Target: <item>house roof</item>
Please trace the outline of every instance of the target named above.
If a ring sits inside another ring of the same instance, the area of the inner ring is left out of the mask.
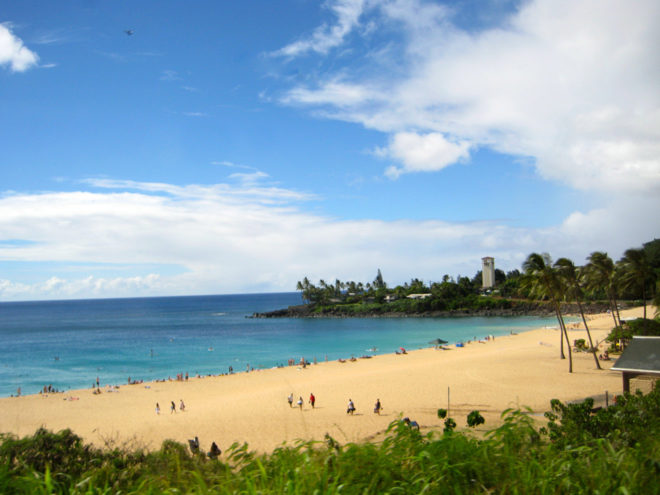
[[[632,341],[625,349],[622,354],[611,369],[618,371],[645,373],[660,374],[660,337],[652,336],[634,336]]]

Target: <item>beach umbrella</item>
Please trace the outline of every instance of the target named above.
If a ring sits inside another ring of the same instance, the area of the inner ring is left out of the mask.
[[[448,341],[438,338],[429,342],[429,344],[434,345],[443,345],[448,343]]]

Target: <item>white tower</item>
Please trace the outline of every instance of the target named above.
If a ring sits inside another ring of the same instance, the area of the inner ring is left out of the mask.
[[[493,287],[495,284],[495,280],[494,257],[483,257],[482,260],[482,287],[484,289]]]

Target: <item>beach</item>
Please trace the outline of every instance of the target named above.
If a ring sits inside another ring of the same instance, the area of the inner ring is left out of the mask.
[[[591,397],[620,394],[622,390],[621,374],[609,370],[615,360],[600,363],[604,370],[597,370],[592,354],[573,352],[573,373],[568,373],[568,361],[559,358],[559,331],[555,328],[543,328],[522,333],[469,343],[460,349],[452,345],[446,350],[431,348],[344,362],[332,361],[313,364],[197,378],[181,381],[149,382],[112,388],[101,385],[101,394],[93,394],[91,389],[0,399],[0,432],[26,436],[42,426],[53,431],[69,428],[85,440],[99,446],[112,445],[157,449],[166,438],[182,442],[197,436],[202,450],[208,450],[214,440],[223,451],[234,442],[247,442],[251,451],[268,452],[284,443],[291,444],[298,440],[323,440],[326,433],[341,443],[378,439],[390,422],[405,416],[418,422],[424,431],[443,428],[436,409],[448,407],[459,428],[465,427],[467,413],[478,409],[487,421],[480,428],[483,432],[497,426],[502,410],[529,407],[539,420],[553,398],[570,401]],[[589,325],[594,341],[602,342],[613,325],[611,314],[589,316]],[[587,337],[581,324],[568,330],[570,341]],[[621,311],[621,318],[642,317],[642,307]],[[349,398],[356,404],[355,415],[345,413]],[[384,407],[380,415],[374,414],[373,407],[378,398]],[[311,392],[317,398],[314,409],[308,402]],[[294,396],[293,407],[286,401],[290,393]],[[302,411],[297,405],[300,396],[303,401]],[[181,399],[185,404],[185,412],[179,409]],[[169,410],[173,400],[177,412]]]

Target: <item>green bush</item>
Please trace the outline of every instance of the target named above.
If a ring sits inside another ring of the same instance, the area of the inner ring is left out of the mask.
[[[467,425],[470,427],[475,427],[484,423],[485,423],[485,420],[478,410],[474,410],[469,413],[467,417]]]
[[[655,320],[640,318],[627,322],[620,326],[615,327],[610,333],[606,339],[609,342],[615,342],[621,339],[624,340],[631,340],[633,336],[660,336],[660,322]]]

